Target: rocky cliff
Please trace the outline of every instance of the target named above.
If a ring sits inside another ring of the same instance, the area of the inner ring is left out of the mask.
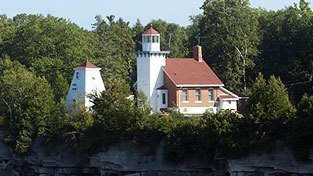
[[[123,143],[104,149],[96,154],[89,156],[79,153],[73,153],[63,146],[51,146],[46,145],[38,139],[33,146],[29,155],[25,156],[17,156],[13,154],[7,145],[0,141],[0,175],[7,176],[37,175],[44,176],[52,175],[57,176],[80,175],[118,175],[141,176],[172,176],[170,175],[183,176],[230,175],[239,176],[250,175],[248,176],[259,175],[313,175],[313,157],[304,162],[299,162],[294,159],[292,153],[281,144],[277,149],[277,151],[271,154],[253,154],[246,158],[236,160],[232,160],[221,158],[217,158],[213,163],[208,163],[200,161],[195,158],[190,158],[180,163],[176,163],[165,161],[161,144],[157,148],[154,155],[148,155],[140,148],[127,143]]]

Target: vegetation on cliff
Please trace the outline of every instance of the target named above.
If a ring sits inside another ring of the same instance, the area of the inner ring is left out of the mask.
[[[298,159],[304,159],[313,145],[312,116],[313,34],[313,12],[305,0],[300,0],[299,4],[277,11],[269,11],[251,8],[247,0],[206,0],[202,7],[203,13],[191,18],[192,25],[185,27],[159,20],[152,20],[154,28],[161,33],[162,49],[171,51],[171,57],[191,57],[191,48],[200,41],[204,48],[204,57],[206,61],[219,76],[226,86],[237,92],[243,91],[250,97],[246,114],[238,115],[227,111],[216,114],[206,113],[199,117],[187,118],[176,112],[166,116],[155,114],[151,115],[145,98],[132,87],[136,81],[136,67],[134,51],[140,49],[141,34],[147,26],[143,26],[138,19],[133,27],[121,18],[117,19],[112,15],[105,18],[97,15],[92,32],[85,30],[67,20],[51,16],[21,14],[9,19],[4,15],[0,15],[0,115],[3,128],[5,132],[4,138],[18,154],[26,154],[35,138],[42,135],[47,142],[62,139],[76,150],[90,152],[96,149],[113,144],[122,140],[128,140],[137,145],[146,146],[148,153],[153,153],[153,148],[163,139],[167,159],[179,161],[191,155],[196,155],[205,159],[211,159],[218,154],[228,157],[241,157],[255,150],[272,150],[276,140],[283,141],[294,150]],[[75,112],[67,112],[64,106],[64,101],[73,72],[73,68],[86,59],[90,60],[101,68],[107,90],[99,97],[94,97],[94,112],[88,112],[83,109]],[[131,93],[136,94],[135,99],[126,99]],[[257,76],[262,72],[264,76]]]

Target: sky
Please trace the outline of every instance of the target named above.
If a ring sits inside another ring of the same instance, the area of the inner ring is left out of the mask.
[[[117,19],[120,17],[132,25],[139,19],[143,25],[147,24],[153,19],[161,19],[167,22],[175,23],[184,26],[190,25],[190,16],[196,15],[202,13],[200,8],[204,1],[205,0],[157,0],[153,1],[145,0],[0,0],[0,14],[5,14],[11,18],[20,13],[33,14],[41,14],[45,15],[50,14],[57,17],[68,19],[72,22],[86,29],[92,29],[92,24],[95,23],[95,16],[100,15],[104,18],[110,15],[115,15]],[[299,0],[250,0],[251,6],[254,7],[260,7],[271,10],[276,10],[285,8],[285,7],[299,2]],[[313,0],[306,0],[311,3],[310,5],[313,9]]]

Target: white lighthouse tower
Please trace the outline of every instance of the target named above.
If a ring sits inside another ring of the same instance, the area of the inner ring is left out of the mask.
[[[105,90],[104,84],[101,76],[100,73],[101,68],[99,68],[88,61],[85,61],[84,63],[73,69],[75,70],[74,74],[66,99],[66,105],[68,109],[77,108],[83,106],[81,107],[90,108],[93,104],[89,96],[91,94],[99,94],[103,91]]]
[[[149,29],[145,31],[142,35],[142,51],[137,52],[137,89],[145,94],[149,101],[150,105],[152,108],[153,112],[160,112],[160,107],[158,98],[160,97],[157,89],[163,86],[163,79],[164,72],[163,74],[162,68],[165,64],[166,55],[170,53],[169,51],[160,51],[160,33],[153,29],[151,24]]]

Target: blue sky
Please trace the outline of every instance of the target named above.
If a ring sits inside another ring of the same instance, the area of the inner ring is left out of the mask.
[[[91,24],[95,22],[94,17],[99,14],[104,17],[108,15],[115,15],[116,17],[120,17],[127,21],[130,21],[133,25],[138,18],[145,25],[153,19],[161,19],[170,22],[176,23],[185,26],[190,24],[189,16],[195,15],[201,13],[199,7],[203,4],[204,0],[157,0],[153,1],[145,0],[73,0],[0,0],[0,14],[5,14],[9,17],[12,17],[19,13],[36,14],[50,14],[58,17],[62,17],[71,21],[86,29],[91,29]],[[250,0],[252,7],[261,7],[273,10],[281,9],[294,3],[298,3],[300,0]],[[307,0],[312,8],[313,0]]]

